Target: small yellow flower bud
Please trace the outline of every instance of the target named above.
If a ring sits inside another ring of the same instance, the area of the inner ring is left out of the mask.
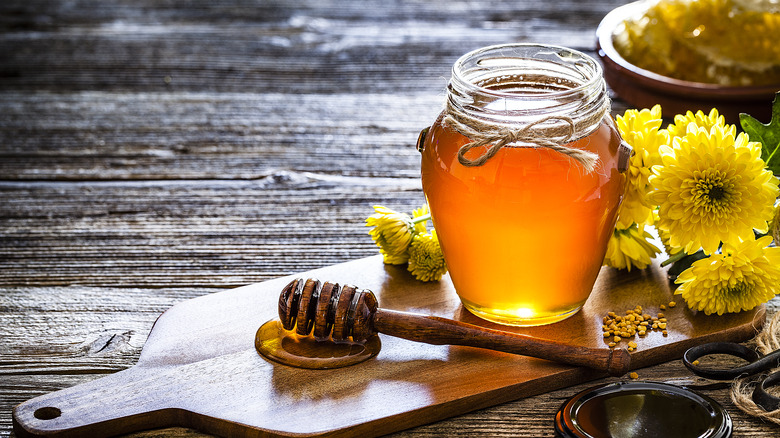
[[[408,269],[416,279],[423,281],[437,281],[448,271],[445,262],[439,243],[436,230],[431,230],[431,233],[415,236],[409,248],[409,258]]]

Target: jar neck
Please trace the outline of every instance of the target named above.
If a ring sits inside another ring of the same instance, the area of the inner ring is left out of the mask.
[[[449,83],[447,101],[448,111],[458,111],[472,118],[507,128],[536,124],[541,129],[549,128],[554,129],[565,119],[573,121],[575,129],[574,139],[585,137],[597,129],[603,118],[609,111],[610,104],[600,65],[592,58],[580,52],[561,47],[525,44],[509,44],[483,48],[464,55],[453,66],[452,77]]]

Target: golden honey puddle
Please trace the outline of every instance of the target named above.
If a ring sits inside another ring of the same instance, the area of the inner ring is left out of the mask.
[[[262,356],[272,361],[294,367],[309,369],[332,369],[355,365],[376,356],[382,347],[378,335],[373,335],[364,343],[350,341],[337,343],[331,340],[323,341],[316,341],[313,336],[302,336],[292,331],[285,330],[279,320],[270,320],[261,326],[258,330],[255,337],[255,347]]]

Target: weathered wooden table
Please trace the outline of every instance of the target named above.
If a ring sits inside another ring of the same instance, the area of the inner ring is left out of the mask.
[[[452,63],[465,52],[485,45],[525,41],[564,45],[594,54],[596,24],[622,0],[481,2],[477,1],[367,1],[353,2],[204,0],[199,1],[7,0],[0,5],[0,437],[11,434],[11,408],[28,399],[125,369],[135,363],[155,318],[176,302],[230,288],[376,254],[363,221],[375,203],[410,212],[424,201],[419,179],[419,155],[414,148],[417,133],[439,113]],[[552,417],[563,400],[597,381],[532,397],[401,432],[395,436],[553,436]],[[735,421],[735,436],[778,436],[780,429],[740,413],[722,390],[708,393],[725,406]],[[643,379],[663,381],[692,379],[680,361],[638,370]],[[135,436],[201,436],[196,432],[180,428],[145,432]],[[615,114],[627,107],[616,97]],[[770,316],[779,304],[776,299],[767,306]]]

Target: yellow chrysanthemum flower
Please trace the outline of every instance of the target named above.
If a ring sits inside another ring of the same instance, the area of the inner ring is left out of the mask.
[[[778,180],[767,170],[761,156],[761,143],[749,142],[747,135],[741,132],[735,139],[732,130],[715,125],[709,131],[690,122],[686,136],[674,138],[673,147],[665,146],[660,147],[662,165],[653,167],[654,174],[649,180],[654,189],[649,195],[650,200],[660,206],[658,228],[669,232],[669,241],[672,247],[683,247],[688,255],[701,248],[708,254],[715,252],[721,242],[735,242],[754,239],[754,230],[767,231],[767,221],[772,217],[774,201],[778,194]]]
[[[623,140],[627,142],[633,149],[634,153],[629,160],[629,166],[626,173],[628,184],[619,214],[617,227],[626,229],[635,223],[640,224],[652,224],[652,211],[654,207],[647,198],[649,187],[648,179],[652,175],[651,166],[661,163],[658,151],[660,146],[669,144],[669,134],[664,130],[659,129],[662,122],[660,105],[655,105],[652,109],[628,110],[621,116],[616,116],[616,124]]]
[[[409,250],[409,260],[408,269],[417,280],[424,281],[438,281],[447,271],[446,264],[439,243],[435,228],[429,233],[415,236]]]
[[[411,218],[406,214],[397,212],[383,206],[374,206],[375,213],[370,216],[366,219],[366,226],[375,227],[368,231],[374,241],[380,249],[380,252],[383,256],[384,263],[391,264],[402,264],[407,262],[409,257],[407,251],[412,241],[414,230],[414,225]]]
[[[635,224],[627,229],[615,229],[612,236],[609,241],[607,251],[605,256],[604,265],[620,269],[626,269],[630,272],[633,266],[639,269],[644,269],[651,263],[651,259],[661,251],[658,248],[648,241],[654,237],[645,230],[643,226]]]
[[[735,245],[724,243],[721,254],[716,254],[693,263],[691,267],[680,274],[675,282],[681,284],[676,293],[681,295],[691,309],[702,311],[709,315],[715,313],[719,315],[753,309],[757,305],[767,302],[780,292],[780,247],[768,247],[772,237],[766,236],[756,240],[749,240]]]
[[[704,128],[709,132],[713,126],[719,126],[728,130],[732,135],[736,136],[736,126],[732,125],[726,125],[724,116],[720,115],[717,109],[713,108],[710,113],[705,115],[700,109],[695,114],[691,111],[687,111],[685,115],[679,114],[674,117],[674,123],[667,127],[668,134],[672,137],[681,137],[686,135],[689,123],[695,123],[699,128]]]

